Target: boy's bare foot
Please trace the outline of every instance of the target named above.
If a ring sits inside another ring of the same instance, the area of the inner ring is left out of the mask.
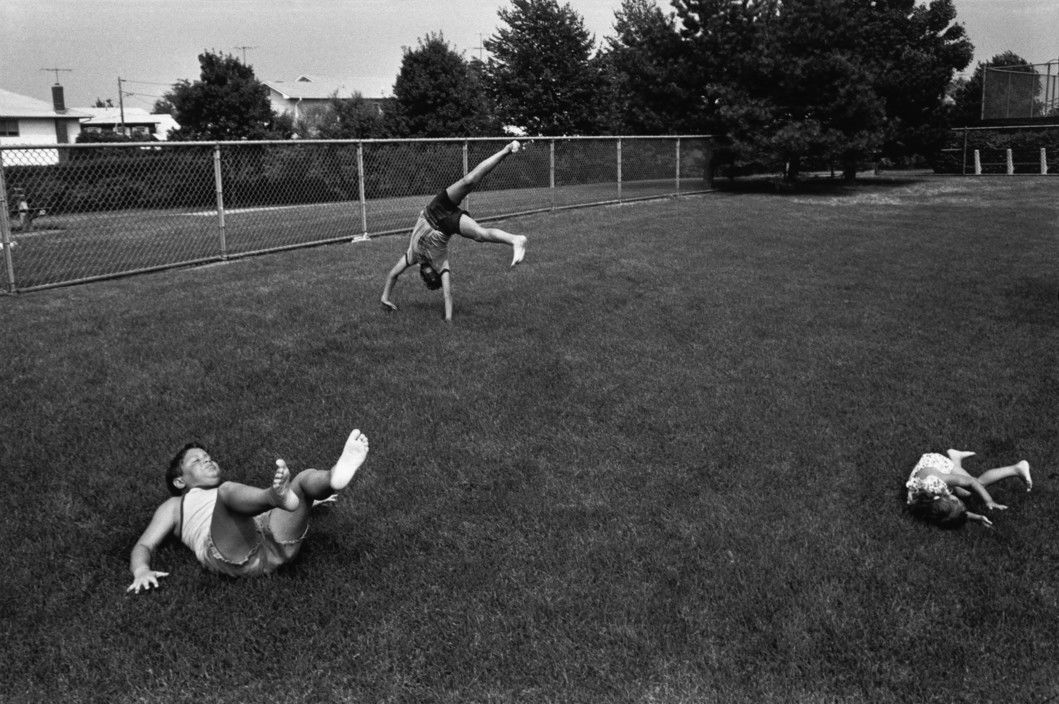
[[[975,452],[971,451],[961,451],[953,449],[949,449],[947,452],[949,458],[955,462],[958,462],[965,458],[970,457],[976,454]]]
[[[276,507],[288,511],[294,511],[300,506],[300,500],[296,493],[290,489],[291,477],[290,471],[283,459],[276,460],[277,469],[273,479],[271,490]]]
[[[1033,485],[1030,473],[1030,465],[1026,460],[1022,460],[1015,465],[1016,470],[1026,485],[1027,493],[1031,490]]]
[[[346,442],[342,454],[331,471],[330,486],[335,491],[339,491],[345,488],[351,481],[355,473],[363,463],[366,458],[369,449],[367,437],[358,430],[353,430]]]
[[[397,306],[386,298],[380,299],[382,305],[389,310],[396,311],[398,310]]]
[[[513,267],[520,263],[525,258],[527,238],[524,236],[517,236],[515,241],[513,244],[513,258],[510,266]]]

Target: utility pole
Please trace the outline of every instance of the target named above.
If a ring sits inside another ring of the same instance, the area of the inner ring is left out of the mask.
[[[119,108],[120,122],[120,133],[124,136],[126,136],[126,130],[124,109],[123,100],[124,95],[123,86],[124,79],[117,77],[118,85]]]
[[[246,51],[249,49],[255,49],[259,47],[255,46],[237,46],[233,48],[242,50],[242,63],[246,66]]]

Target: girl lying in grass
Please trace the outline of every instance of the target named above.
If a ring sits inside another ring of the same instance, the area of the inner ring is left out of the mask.
[[[915,516],[944,528],[958,528],[968,520],[978,522],[987,527],[994,525],[987,516],[968,511],[962,500],[974,495],[978,496],[988,510],[1005,510],[1007,506],[994,502],[985,487],[1006,478],[1020,477],[1028,492],[1032,487],[1029,463],[1023,460],[1014,465],[986,470],[975,478],[962,468],[962,460],[976,453],[949,449],[947,457],[937,453],[923,454],[907,480],[907,504],[911,513]]]
[[[324,501],[348,485],[368,454],[368,438],[355,429],[349,436],[339,459],[331,470],[306,469],[292,478],[286,463],[280,458],[270,488],[258,488],[231,481],[222,481],[220,467],[200,444],[190,442],[173,457],[166,475],[167,488],[174,495],[158,508],[148,526],[132,550],[129,565],[135,581],[126,590],[136,593],[158,587],[158,578],[169,574],[151,569],[151,558],[158,545],[171,536],[179,539],[192,550],[205,568],[231,576],[253,576],[271,573],[295,557],[307,532],[309,510],[314,501]]]
[[[458,234],[477,241],[507,244],[513,248],[511,267],[516,266],[525,257],[526,237],[512,234],[498,228],[483,227],[458,205],[494,169],[509,155],[518,152],[521,147],[519,141],[512,141],[501,150],[479,163],[467,174],[440,192],[420,214],[412,232],[408,248],[388,274],[380,300],[385,308],[396,311],[397,307],[391,300],[392,291],[398,277],[407,269],[417,264],[425,284],[431,290],[442,289],[444,301],[444,320],[451,322],[453,309],[448,256],[448,243],[453,234]]]

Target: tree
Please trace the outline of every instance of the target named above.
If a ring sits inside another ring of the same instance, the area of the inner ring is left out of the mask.
[[[485,40],[484,46],[492,54],[485,66],[485,83],[497,106],[498,115],[503,123],[536,135],[594,134],[600,126],[598,85],[602,82],[599,63],[592,61],[595,41],[584,25],[583,19],[567,4],[560,6],[556,0],[512,0],[512,8],[498,11],[499,18],[508,26],[499,28],[495,36]]]
[[[98,108],[113,108],[114,106],[111,98],[107,98],[105,102],[100,98],[98,96],[93,106],[93,107]]]
[[[925,7],[910,0],[676,0],[686,33],[696,44],[698,52],[713,52],[697,60],[721,124],[745,160],[780,161],[788,178],[796,175],[805,157],[842,164],[845,177],[853,179],[858,161],[885,148],[906,152],[928,148],[939,124],[946,88],[954,72],[969,62],[971,47],[959,25],[955,25],[952,0],[933,0]]]
[[[882,153],[893,160],[902,160],[916,154],[928,156],[936,152],[943,142],[949,127],[949,113],[946,104],[949,86],[955,73],[964,69],[972,58],[973,48],[962,26],[954,22],[956,13],[952,0],[933,0],[927,5],[915,5],[913,0],[891,0],[862,5],[863,29],[866,36],[878,37],[867,54],[873,74],[876,91],[885,100],[887,122]]]
[[[341,98],[336,94],[332,96],[327,106],[303,119],[298,131],[304,136],[311,136],[323,139],[368,139],[388,137],[388,127],[386,117],[378,104],[367,100],[359,93],[354,93],[350,98]]]
[[[606,38],[606,49],[602,55],[603,64],[600,69],[606,77],[605,83],[613,88],[603,104],[610,106],[615,114],[615,124],[610,125],[614,132],[648,134],[673,133],[702,130],[704,105],[700,83],[695,80],[689,64],[690,52],[679,32],[673,14],[666,15],[652,0],[623,0],[621,7],[615,13],[615,36]]]
[[[420,40],[416,49],[405,48],[401,68],[394,85],[395,110],[393,118],[393,131],[406,136],[435,137],[470,136],[481,135],[495,130],[487,95],[484,90],[479,75],[460,54],[450,47],[441,34],[430,34]]]
[[[168,114],[172,116],[175,115],[175,108],[166,95],[156,100],[151,111],[154,114]]]
[[[984,75],[986,67],[997,68],[1010,68],[1017,71],[1033,71],[1031,64],[1016,53],[1009,50],[993,56],[987,63],[979,63],[970,78],[957,84],[954,94],[954,104],[952,110],[952,123],[957,126],[978,125],[981,121]]]
[[[200,79],[193,83],[185,79],[178,82],[162,97],[173,105],[173,116],[181,127],[170,134],[173,140],[220,140],[265,139],[279,136],[273,127],[277,117],[271,109],[267,88],[257,80],[251,67],[245,65],[233,56],[206,52],[198,56],[201,68]]]

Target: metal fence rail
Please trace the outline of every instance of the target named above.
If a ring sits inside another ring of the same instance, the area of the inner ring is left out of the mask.
[[[164,143],[0,146],[0,243],[3,255],[2,287],[8,292],[25,291],[306,246],[408,232],[424,202],[507,142],[499,139],[446,139],[438,140],[369,140]],[[525,143],[527,148],[495,171],[463,204],[480,221],[536,212],[708,191],[705,179],[709,137],[696,135],[665,137],[546,138]]]

